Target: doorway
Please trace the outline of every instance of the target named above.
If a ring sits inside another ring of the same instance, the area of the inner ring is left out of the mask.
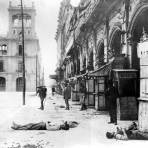
[[[24,78],[20,77],[16,79],[16,91],[19,92],[23,90],[23,79]]]
[[[5,91],[6,87],[6,79],[4,77],[0,77],[0,91]]]

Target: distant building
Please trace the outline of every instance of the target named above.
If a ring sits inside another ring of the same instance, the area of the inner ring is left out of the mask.
[[[0,37],[0,91],[22,91],[23,85],[22,73],[23,69],[22,64],[22,52],[21,31],[22,27],[21,14],[21,7],[19,6],[12,6],[12,4],[10,1],[8,10],[9,12],[9,27],[7,35],[4,37]],[[34,91],[36,90],[36,86],[40,85],[40,80],[42,75],[41,72],[41,61],[40,50],[39,41],[36,35],[35,28],[35,18],[36,12],[34,7],[33,3],[31,7],[24,7],[24,24],[25,42],[24,40],[25,47],[24,51],[25,53],[25,64],[26,86],[26,91]]]

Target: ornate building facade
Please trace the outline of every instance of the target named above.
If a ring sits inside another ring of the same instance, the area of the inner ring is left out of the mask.
[[[9,27],[7,35],[4,37],[0,37],[0,90],[3,91],[22,91],[23,86],[22,75],[23,70],[22,63],[22,44],[21,33],[22,29],[21,18],[21,10],[20,6],[13,6],[11,2],[10,1],[8,10],[9,12]],[[42,76],[41,69],[41,60],[39,42],[35,32],[35,17],[36,13],[35,10],[34,5],[33,3],[31,7],[24,7],[24,29],[25,37],[24,41],[25,47],[24,51],[25,53],[25,67],[26,91],[36,91],[36,86],[40,85]]]
[[[79,96],[81,84],[83,82],[87,89],[87,100],[86,102],[88,106],[94,107],[98,110],[106,110],[109,106],[108,100],[105,91],[108,87],[108,82],[111,78],[116,85],[120,96],[117,100],[117,113],[118,119],[124,120],[134,120],[138,118],[142,119],[146,114],[146,119],[148,119],[148,115],[142,110],[146,104],[141,100],[147,100],[146,92],[147,88],[146,77],[140,75],[141,69],[140,57],[138,55],[139,45],[148,32],[148,20],[145,19],[148,11],[148,1],[146,0],[83,0],[80,3],[78,7],[72,7],[69,0],[64,0],[61,5],[59,20],[59,24],[56,36],[59,54],[59,61],[57,70],[59,74],[63,73],[59,80],[61,81],[68,80],[74,84],[73,100],[79,100]],[[148,129],[144,122],[139,122],[142,130]],[[138,102],[140,107],[139,116],[138,115]],[[146,73],[146,69],[143,69],[142,73]],[[147,65],[146,61],[145,68]],[[143,98],[143,93],[145,94]]]

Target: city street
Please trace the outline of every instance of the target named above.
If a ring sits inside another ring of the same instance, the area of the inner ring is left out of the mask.
[[[147,18],[148,10],[148,0],[132,0],[56,0],[52,1],[44,0],[0,0],[0,93],[0,148],[100,148],[105,147],[114,148],[131,147],[129,148],[145,147],[148,143],[148,77],[148,22]],[[18,126],[27,124],[30,125],[28,130],[19,130],[27,126]],[[70,123],[79,123],[76,127],[70,129]],[[131,124],[134,126],[126,130]],[[68,121],[69,127],[65,125]],[[125,138],[127,140],[116,140]],[[139,139],[147,139],[144,141]],[[51,122],[51,125],[46,124]],[[55,91],[56,94],[52,95]]]
[[[124,146],[133,144],[129,141],[118,141],[113,139],[111,140],[107,139],[105,136],[106,131],[111,131],[115,130],[116,126],[106,123],[110,120],[107,112],[100,112],[93,109],[89,109],[85,111],[80,111],[80,105],[76,102],[70,102],[70,110],[65,110],[64,106],[64,102],[62,96],[55,95],[53,98],[49,93],[45,102],[45,110],[43,111],[38,109],[40,106],[39,98],[33,93],[26,93],[26,105],[22,107],[22,93],[1,93],[0,101],[1,99],[0,110],[1,121],[0,126],[0,148],[48,148],[52,147],[59,148],[63,147],[64,148],[76,148],[83,147],[87,148],[96,147],[99,145],[106,147],[108,144],[112,144],[109,146]],[[13,121],[20,124],[30,123],[44,121],[49,121],[57,123],[63,121],[76,121],[79,123],[78,127],[71,129],[67,131],[59,130],[61,131],[47,131],[43,130],[41,131],[37,130],[33,131],[17,131],[10,129]],[[120,121],[118,126],[126,127],[132,122],[130,121]],[[140,144],[140,142],[136,141],[137,144]]]

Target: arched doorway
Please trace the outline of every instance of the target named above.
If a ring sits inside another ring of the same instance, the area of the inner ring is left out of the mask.
[[[92,70],[94,69],[93,64],[94,60],[93,62],[94,58],[93,60],[93,51],[90,51],[89,55],[87,56],[89,56],[88,59],[88,64],[87,69],[91,71]]]
[[[102,40],[98,46],[97,55],[97,67],[99,68],[104,65],[104,43]]]
[[[16,91],[22,91],[23,89],[23,79],[24,78],[20,77],[16,79]]]
[[[111,35],[110,46],[110,50],[108,52],[108,57],[109,59],[115,57],[117,57],[122,53],[121,48],[121,31],[119,27],[115,27],[115,28]]]
[[[5,91],[6,87],[6,79],[4,77],[0,77],[0,91]]]

